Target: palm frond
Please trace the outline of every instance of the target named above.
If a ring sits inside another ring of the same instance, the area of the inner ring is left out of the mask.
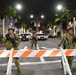
[[[56,18],[54,22],[56,23],[61,20],[59,19],[61,18]]]

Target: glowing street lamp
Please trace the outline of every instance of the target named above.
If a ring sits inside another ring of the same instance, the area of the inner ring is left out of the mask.
[[[16,7],[18,10],[21,10],[22,8],[21,4],[17,4]]]
[[[57,8],[57,10],[62,10],[63,6],[62,8],[62,5],[58,5]]]
[[[42,20],[44,17],[44,15],[41,15]]]
[[[34,15],[30,15],[30,18],[34,18]]]

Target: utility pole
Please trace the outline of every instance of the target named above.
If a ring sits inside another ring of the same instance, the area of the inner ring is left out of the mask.
[[[5,37],[5,19],[3,19],[3,37]]]
[[[75,16],[73,19],[73,23],[74,31],[74,35],[76,35],[76,31],[75,27],[76,29],[75,24]]]

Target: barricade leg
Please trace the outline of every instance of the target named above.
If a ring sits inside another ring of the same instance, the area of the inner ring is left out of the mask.
[[[65,69],[64,68],[65,65],[66,67],[64,59],[62,56],[62,61],[64,73],[66,75],[67,74]]]
[[[12,75],[12,71],[11,73],[12,69],[12,62],[13,60],[12,55],[13,49],[11,49],[10,54],[10,56],[8,62],[6,75]]]
[[[68,63],[66,56],[62,48],[60,48],[61,50],[62,56],[62,60],[63,64],[64,74],[66,75],[66,73],[69,73],[67,74],[72,75],[71,70]]]

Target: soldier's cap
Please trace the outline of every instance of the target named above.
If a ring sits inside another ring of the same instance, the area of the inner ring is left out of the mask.
[[[8,28],[8,32],[9,30],[13,30],[14,33],[15,29],[13,28]]]

